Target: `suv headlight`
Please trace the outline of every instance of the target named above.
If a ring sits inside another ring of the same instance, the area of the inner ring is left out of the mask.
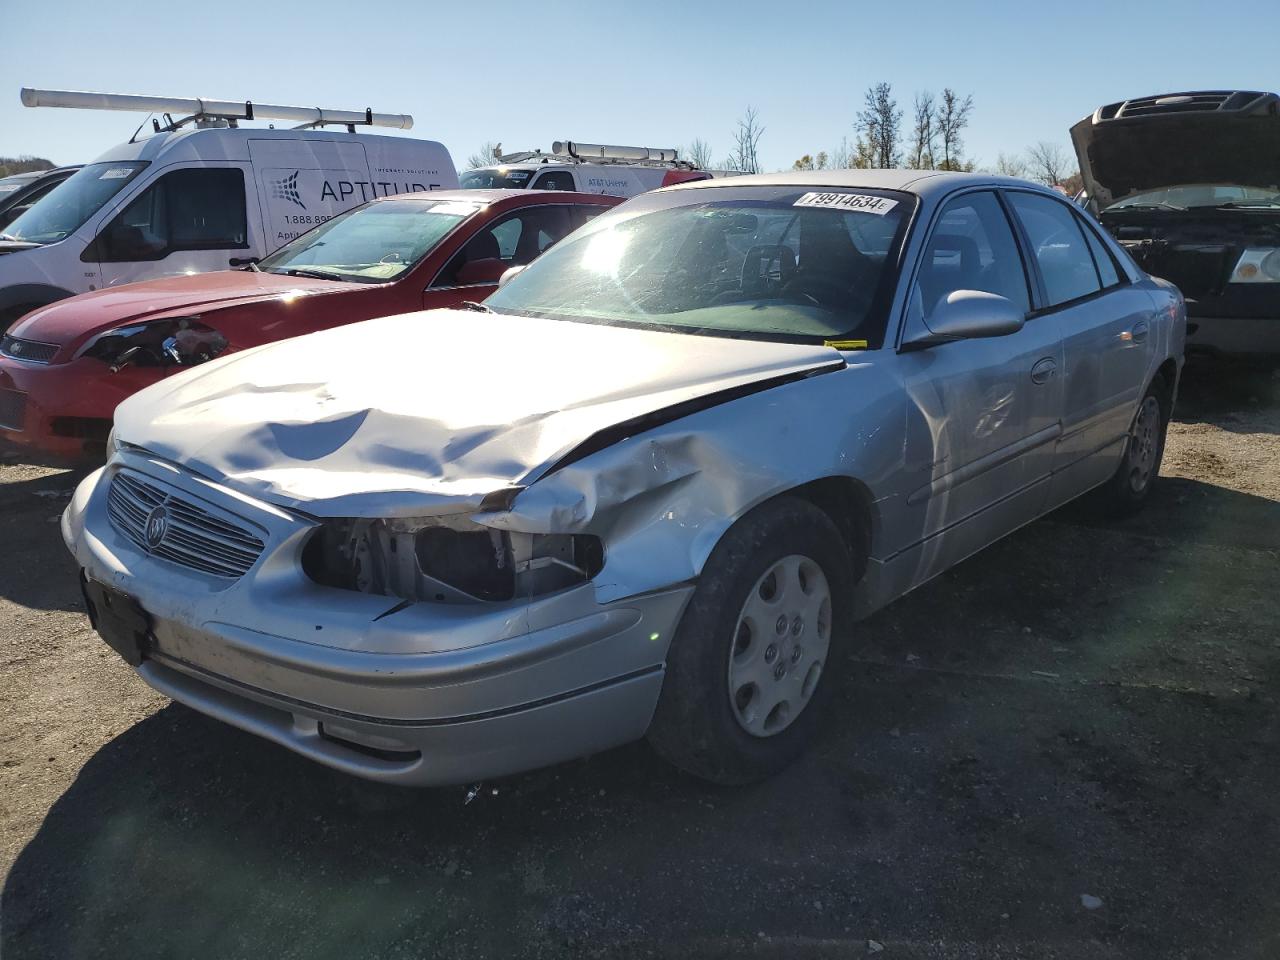
[[[1265,283],[1280,282],[1280,248],[1247,248],[1242,253],[1229,280],[1230,283]]]
[[[115,373],[129,365],[153,367],[174,365],[189,366],[205,362],[221,354],[229,344],[226,338],[215,329],[201,322],[198,317],[174,317],[123,326],[103,332],[92,340],[81,354],[103,360]]]
[[[402,519],[348,519],[325,522],[312,536],[303,552],[303,567],[310,578],[324,585],[401,598],[412,602],[468,603],[501,601],[547,594],[591,580],[603,566],[603,545],[597,537],[585,535],[510,533],[484,527],[463,516]]]

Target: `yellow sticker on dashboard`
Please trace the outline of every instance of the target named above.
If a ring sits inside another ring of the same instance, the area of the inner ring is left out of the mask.
[[[868,341],[864,339],[853,339],[849,340],[824,340],[824,346],[832,347],[838,350],[851,350],[866,349],[868,346]]]

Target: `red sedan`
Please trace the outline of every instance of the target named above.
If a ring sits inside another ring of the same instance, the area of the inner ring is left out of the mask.
[[[374,201],[311,229],[249,269],[182,276],[125,285],[65,299],[26,315],[0,341],[0,436],[60,460],[101,453],[116,405],[129,395],[177,371],[226,353],[331,327],[391,314],[456,306],[488,297],[507,268],[527,263],[584,222],[622,200],[614,197],[563,192],[518,190],[466,190],[395,196]]]

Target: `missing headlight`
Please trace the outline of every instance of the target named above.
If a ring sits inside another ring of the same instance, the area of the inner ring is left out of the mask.
[[[309,577],[324,585],[410,600],[445,603],[497,602],[552,593],[592,579],[603,566],[603,546],[597,537],[582,535],[538,534],[511,534],[479,526],[463,516],[398,520],[341,520],[328,522],[314,534],[304,550],[303,565]]]
[[[220,332],[201,322],[198,317],[175,317],[114,328],[98,335],[84,351],[82,355],[101,359],[115,373],[127,366],[190,366],[206,362],[220,355],[228,347],[228,341]]]

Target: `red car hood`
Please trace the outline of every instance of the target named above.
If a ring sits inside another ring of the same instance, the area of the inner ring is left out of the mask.
[[[296,277],[249,271],[221,271],[166,278],[122,285],[67,298],[32,312],[9,331],[13,336],[49,344],[72,345],[89,336],[124,323],[177,312],[197,314],[202,310],[295,296],[308,296],[364,288],[363,284]]]

